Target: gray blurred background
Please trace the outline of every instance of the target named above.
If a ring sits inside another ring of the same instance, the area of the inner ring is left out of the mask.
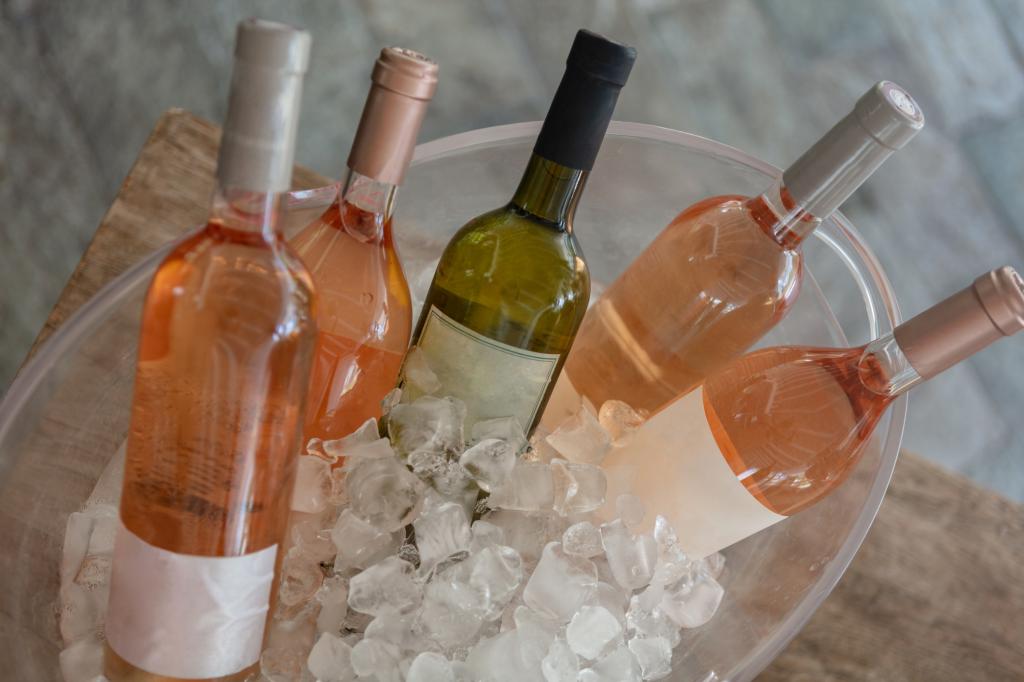
[[[1,0],[0,30],[0,391],[5,390],[158,116],[169,107],[183,107],[219,123],[224,113],[234,25],[253,14],[306,26],[314,36],[314,55],[305,93],[297,161],[332,177],[340,173],[366,93],[370,65],[382,45],[399,44],[426,52],[442,64],[441,84],[421,134],[423,141],[484,126],[542,118],[563,69],[565,54],[577,27],[588,27],[639,47],[639,61],[618,105],[616,119],[660,124],[720,140],[781,166],[790,162],[842,115],[871,83],[885,77],[908,87],[925,111],[928,123],[923,133],[876,174],[843,209],[870,242],[890,276],[905,315],[920,311],[992,267],[1009,263],[1024,269],[1024,0],[651,0],[572,2],[536,0],[385,0],[300,2],[100,1]],[[1024,338],[1003,342],[914,392],[905,446],[1018,500],[1024,500],[1024,433],[1018,428],[1024,409]]]

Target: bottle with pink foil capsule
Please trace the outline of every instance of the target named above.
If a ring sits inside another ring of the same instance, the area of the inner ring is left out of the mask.
[[[884,411],[897,396],[1002,338],[1024,330],[1024,282],[1014,269],[1006,267],[982,275],[970,286],[902,324],[889,334],[856,348],[768,347],[743,355],[707,378],[702,384],[649,418],[620,448],[613,449],[604,465],[629,467],[633,473],[632,488],[655,513],[663,515],[679,533],[682,548],[694,557],[706,556],[818,502],[841,485],[855,467]]]
[[[410,161],[422,121],[437,84],[438,65],[423,55],[401,48],[385,48],[374,65],[371,88],[348,160],[348,173],[336,200],[320,218],[302,230],[291,242],[313,275],[318,295],[318,337],[308,395],[303,438],[335,439],[346,435],[370,417],[379,417],[381,400],[395,385],[411,332],[411,296],[396,249],[391,228],[396,193]]]
[[[845,201],[891,154],[909,141],[925,124],[920,109],[902,88],[885,80],[872,87],[846,116],[785,171],[781,180],[758,196],[725,195],[704,199],[681,212],[606,290],[584,319],[543,422],[552,429],[579,404],[579,396],[596,408],[614,398],[650,414],[696,386],[703,378],[747,350],[786,315],[799,294],[803,270],[801,242]]]

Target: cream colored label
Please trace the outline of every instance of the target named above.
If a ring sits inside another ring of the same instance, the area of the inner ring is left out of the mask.
[[[130,664],[155,675],[191,679],[213,678],[237,673],[257,662],[260,656],[278,546],[274,545],[254,553],[232,557],[212,557],[177,554],[149,544],[122,525],[115,544],[106,630],[107,639],[112,649]]]
[[[675,529],[683,549],[693,558],[705,557],[786,518],[770,510],[753,497],[732,470],[715,441],[705,412],[702,386],[676,400],[643,424],[623,446],[615,448],[604,461],[604,467],[634,466],[633,492],[644,500],[650,524],[656,515],[663,515]]]
[[[496,341],[467,328],[444,314],[432,306],[417,343],[442,385],[437,395],[457,397],[467,405],[467,428],[478,421],[490,418],[516,416],[526,429],[532,424],[542,399],[553,377],[560,355],[529,351]]]

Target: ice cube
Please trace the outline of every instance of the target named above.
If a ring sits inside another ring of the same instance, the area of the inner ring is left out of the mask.
[[[329,463],[319,457],[311,455],[303,455],[298,458],[296,474],[291,501],[291,509],[295,511],[312,514],[318,514],[325,510],[332,492],[331,468]]]
[[[725,556],[717,552],[701,560],[705,569],[710,576],[716,580],[719,579],[725,568]]]
[[[380,402],[382,418],[388,418],[392,409],[399,404],[400,404],[402,396],[402,390],[399,388],[394,388],[386,394]]]
[[[513,619],[518,638],[519,654],[524,666],[529,670],[540,670],[544,659],[561,627],[560,623],[542,615],[525,606],[519,606],[513,610]]]
[[[331,495],[328,502],[336,507],[347,507],[349,503],[346,485],[345,485],[347,473],[343,468],[334,468],[331,473],[332,483]]]
[[[394,645],[399,652],[416,652],[430,648],[428,642],[421,637],[419,633],[414,631],[415,614],[390,611],[376,617],[365,629],[365,638],[374,639]]]
[[[441,654],[429,652],[419,654],[412,662],[406,675],[406,682],[455,682],[455,676],[450,661]]]
[[[471,527],[471,536],[470,553],[476,553],[487,547],[495,545],[504,545],[504,530],[500,527],[487,521],[481,520],[476,520]]]
[[[606,582],[600,581],[588,601],[588,605],[601,606],[610,612],[624,627],[626,623],[626,608],[628,600],[628,595],[616,587]]]
[[[388,417],[388,430],[392,444],[400,456],[406,457],[415,450],[454,454],[464,450],[463,435],[463,423],[466,413],[466,408],[463,402],[452,397],[440,398],[429,396],[423,396],[410,403],[402,403],[394,406]]]
[[[602,506],[605,502],[606,482],[604,475],[600,468],[592,465],[574,463],[559,459],[555,459],[550,462],[553,484],[553,509],[563,516],[589,512]]]
[[[319,519],[307,519],[293,525],[291,529],[291,538],[295,548],[301,553],[316,562],[323,562],[330,561],[337,554],[337,549],[332,540],[330,528],[322,528]]]
[[[518,635],[515,630],[511,630],[481,641],[472,648],[466,658],[466,663],[473,675],[473,680],[485,680],[489,682],[522,682],[534,679],[535,675],[525,669],[519,657]]]
[[[381,457],[358,460],[348,473],[346,481],[349,499],[349,509],[357,516],[382,531],[389,532],[403,528],[415,518],[420,509],[423,486],[419,478],[408,470],[396,457]]]
[[[554,498],[554,489],[551,469],[547,464],[519,461],[514,467],[503,485],[493,491],[489,500],[490,507],[518,511],[544,511],[552,509]]]
[[[667,639],[660,637],[651,637],[649,638],[633,638],[628,643],[628,647],[633,654],[640,666],[643,680],[659,680],[671,674],[672,647]]]
[[[616,506],[619,517],[627,528],[633,531],[637,531],[643,522],[646,512],[646,508],[642,500],[634,494],[622,494],[617,496],[616,501]]]
[[[356,678],[356,674],[351,665],[352,648],[341,637],[329,632],[323,632],[310,651],[307,661],[309,672],[320,682],[353,682]]]
[[[595,662],[593,666],[580,672],[578,679],[582,682],[641,682],[642,678],[638,662],[628,647],[622,645],[609,654]]]
[[[460,464],[477,483],[482,490],[490,492],[505,482],[516,463],[515,452],[507,442],[497,439],[489,438],[480,441],[465,451],[458,460]]]
[[[91,682],[103,673],[103,661],[104,651],[103,646],[97,638],[88,638],[79,641],[60,652],[59,659],[60,668],[65,682]]]
[[[378,436],[374,439],[363,442],[355,442],[336,446],[345,440],[324,442],[325,450],[338,458],[343,458],[348,465],[352,460],[398,457],[389,440]]]
[[[468,516],[472,516],[480,491],[478,485],[461,466],[457,460],[444,458],[440,463],[436,470],[424,477],[431,488],[446,500],[459,504]]]
[[[677,646],[681,639],[680,627],[673,621],[658,607],[650,609],[644,608],[639,595],[631,596],[629,607],[626,613],[627,629],[636,636],[650,638],[662,638],[669,642],[670,648]]]
[[[491,620],[500,616],[502,611],[509,602],[523,580],[523,570],[521,557],[513,548],[502,546],[490,546],[473,555],[468,562],[470,569],[469,584],[477,590],[485,607],[484,620]]]
[[[421,570],[425,572],[430,570],[439,562],[451,555],[469,548],[471,537],[470,525],[463,507],[456,503],[444,501],[435,496],[431,496],[421,514],[413,523],[421,564]]]
[[[339,634],[344,626],[348,610],[347,601],[348,591],[346,581],[339,576],[332,576],[323,580],[323,584],[316,594],[316,599],[320,606],[319,612],[316,623],[317,631]]]
[[[569,621],[586,601],[597,585],[597,572],[593,563],[584,558],[566,554],[558,541],[545,545],[540,561],[529,579],[523,595],[525,603],[536,611],[550,616],[564,623]]]
[[[453,566],[434,575],[426,586],[422,612],[420,618],[425,634],[441,646],[447,649],[469,645],[480,631],[486,610],[479,593],[468,581],[468,575],[463,567]]]
[[[644,423],[645,417],[626,403],[618,400],[609,400],[602,404],[599,413],[598,422],[609,435],[612,441],[618,444],[622,443]]]
[[[420,588],[413,580],[414,569],[412,565],[396,557],[391,556],[363,571],[352,578],[349,584],[348,607],[365,614],[378,615],[394,611],[399,612],[406,612],[416,607],[420,602],[422,596]]]
[[[379,427],[376,419],[371,417],[351,433],[339,439],[322,442],[321,449],[330,456],[339,459],[349,456],[351,452],[358,450],[375,443],[381,439]]]
[[[562,537],[562,546],[566,553],[588,558],[596,556],[604,552],[603,548],[600,530],[587,520],[572,525],[565,531]]]
[[[534,514],[505,510],[494,510],[485,515],[484,520],[498,527],[502,530],[504,537],[503,543],[515,549],[523,559],[525,563],[532,564],[538,560],[547,541],[548,531],[551,521],[548,514]]]
[[[414,394],[424,395],[434,393],[441,388],[441,383],[437,376],[431,368],[425,354],[418,347],[413,346],[408,351],[403,362],[402,371],[404,390]]]
[[[602,542],[610,568],[616,582],[625,589],[634,590],[645,586],[650,582],[658,559],[658,546],[654,539],[647,535],[634,536],[619,519],[601,525]]]
[[[589,409],[581,409],[574,417],[564,422],[546,438],[546,442],[559,452],[568,461],[597,465],[601,463],[611,448],[611,438]]]
[[[515,454],[521,452],[527,445],[527,441],[523,427],[518,418],[512,416],[489,419],[477,422],[471,428],[471,440],[475,443],[490,438],[499,439],[509,444]]]
[[[563,638],[557,637],[551,644],[541,664],[542,673],[546,682],[576,682],[579,671],[579,663],[578,658]]]
[[[572,618],[566,630],[566,639],[573,652],[586,659],[596,660],[621,643],[623,630],[622,626],[618,619],[606,609],[600,606],[583,606]]]
[[[322,583],[323,575],[318,563],[301,553],[296,547],[288,551],[282,567],[278,596],[279,601],[286,606],[296,606],[306,602],[312,598]]]
[[[716,612],[724,595],[724,591],[720,584],[705,571],[699,569],[690,577],[685,577],[677,582],[664,587],[664,593],[659,605],[666,615],[682,628],[695,628],[707,623]]]
[[[395,551],[400,546],[403,534],[400,530],[393,533],[381,531],[355,515],[348,509],[343,510],[331,532],[331,538],[337,549],[334,567],[336,572],[343,572],[355,568],[361,569],[366,568]]]
[[[399,650],[392,644],[372,638],[364,638],[352,647],[350,658],[350,663],[353,670],[360,678],[369,678],[378,682],[401,682],[402,677],[399,665],[401,658]]]

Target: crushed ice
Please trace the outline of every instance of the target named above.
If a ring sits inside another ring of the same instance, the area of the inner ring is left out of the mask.
[[[606,500],[611,487],[600,464],[613,444],[631,434],[642,418],[622,402],[609,401],[596,417],[584,410],[553,433],[527,440],[515,418],[487,420],[464,432],[465,405],[458,400],[427,395],[403,404],[396,392],[385,399],[388,437],[381,439],[375,419],[339,441],[311,441],[300,460],[278,598],[260,665],[262,681],[378,682],[563,681],[625,682],[662,679],[671,672],[672,652],[686,629],[700,627],[713,616],[724,594],[717,580],[724,562],[720,554],[694,562],[683,553],[664,518],[656,517],[654,534],[637,533],[647,513],[641,500],[628,493]],[[116,515],[114,483],[101,481],[103,494],[69,519],[61,575],[61,630],[66,646],[60,661],[66,682],[94,682],[101,679],[103,624]],[[420,393],[436,390],[436,379],[421,357],[413,355],[413,376]]]

